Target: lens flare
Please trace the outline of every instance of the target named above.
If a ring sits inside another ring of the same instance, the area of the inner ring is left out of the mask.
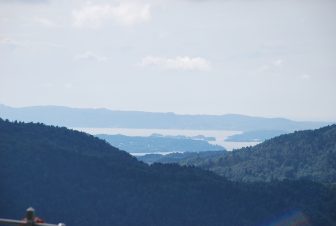
[[[264,226],[312,226],[308,218],[302,211],[298,210],[289,210],[291,211],[287,211],[280,215],[279,215],[271,220],[264,224],[261,225]]]

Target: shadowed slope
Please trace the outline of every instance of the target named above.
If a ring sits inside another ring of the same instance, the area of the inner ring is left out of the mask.
[[[247,184],[230,182],[214,174],[191,167],[181,167],[177,165],[167,165],[155,164],[149,167],[103,141],[83,133],[39,124],[12,123],[0,120],[0,176],[1,180],[0,195],[0,217],[19,218],[22,210],[31,205],[38,209],[40,216],[51,222],[63,221],[69,225],[88,226],[97,225],[101,226],[116,225],[214,225],[255,225],[268,219],[272,219],[287,210],[294,209],[305,214],[314,225],[332,225],[336,218],[332,213],[332,209],[335,205],[335,195],[330,189],[315,183],[301,181],[297,182],[275,182],[271,184]]]

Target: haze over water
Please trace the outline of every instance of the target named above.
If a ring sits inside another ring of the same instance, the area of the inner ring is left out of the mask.
[[[120,134],[128,136],[150,136],[153,134],[169,135],[172,136],[182,135],[190,137],[194,136],[201,135],[208,137],[213,137],[217,140],[213,141],[209,141],[209,143],[219,145],[223,147],[229,151],[243,147],[248,146],[252,146],[257,144],[260,142],[233,142],[225,141],[226,138],[232,135],[239,134],[242,132],[238,131],[213,130],[187,130],[165,129],[139,129],[117,128],[72,128],[74,129],[92,134],[92,135],[101,134],[115,135]]]

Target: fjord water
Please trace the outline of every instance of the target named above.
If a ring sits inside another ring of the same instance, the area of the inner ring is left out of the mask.
[[[146,137],[150,136],[154,134],[158,134],[166,136],[176,136],[181,135],[190,137],[195,136],[202,135],[208,137],[214,137],[216,141],[209,141],[210,144],[214,144],[219,145],[229,151],[243,147],[249,146],[253,146],[261,142],[237,142],[225,141],[226,138],[232,135],[243,133],[240,131],[216,130],[189,130],[167,129],[140,129],[118,128],[74,128],[72,129],[85,132],[94,135],[101,134],[114,135],[119,134],[129,136],[141,136]]]

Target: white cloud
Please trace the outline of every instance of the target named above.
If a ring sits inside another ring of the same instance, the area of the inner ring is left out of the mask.
[[[278,67],[283,65],[283,61],[284,62],[282,59],[278,59],[272,62],[273,65]]]
[[[10,38],[2,36],[0,36],[0,46],[3,46],[9,50],[15,50],[16,48],[24,46],[24,44],[16,41]]]
[[[100,5],[87,4],[87,5],[78,10],[73,11],[74,26],[81,27],[86,27],[97,28],[108,22],[113,21],[121,25],[130,26],[135,24],[144,22],[149,21],[151,17],[150,6],[149,4],[144,4],[133,2],[120,2],[119,4],[115,5],[108,4]]]
[[[13,45],[18,43],[13,40],[7,37],[1,36],[0,37],[0,44],[5,45]]]
[[[76,55],[74,58],[74,59],[79,61],[82,60],[96,61],[101,62],[107,61],[108,58],[103,56],[100,56],[90,51],[87,51],[87,52],[80,54]]]
[[[259,72],[265,72],[269,70],[270,68],[270,66],[266,64],[265,64],[261,66],[260,66],[257,71],[257,72],[261,73]]]
[[[45,88],[49,88],[47,89],[54,87],[54,84],[50,82],[45,82],[41,84],[41,87]]]
[[[272,71],[279,70],[282,66],[283,68],[284,62],[284,60],[282,59],[276,59],[278,60],[274,60],[271,62],[264,64],[258,68],[257,72],[260,73]]]
[[[39,17],[35,17],[34,20],[37,23],[43,26],[51,28],[49,27],[56,27],[57,25],[53,22],[50,20],[46,18]]]
[[[309,80],[311,77],[311,75],[307,74],[303,74],[299,77],[304,80]]]
[[[179,56],[174,58],[164,58],[160,57],[146,56],[148,57],[144,57],[139,65],[143,67],[150,66],[155,66],[160,67],[165,69],[186,70],[194,70],[203,71],[210,70],[211,68],[210,62],[205,59],[200,57],[196,57],[192,58],[193,57],[183,56],[184,57]]]
[[[73,88],[73,84],[71,83],[66,83],[62,86],[64,86],[64,88],[69,89]]]

